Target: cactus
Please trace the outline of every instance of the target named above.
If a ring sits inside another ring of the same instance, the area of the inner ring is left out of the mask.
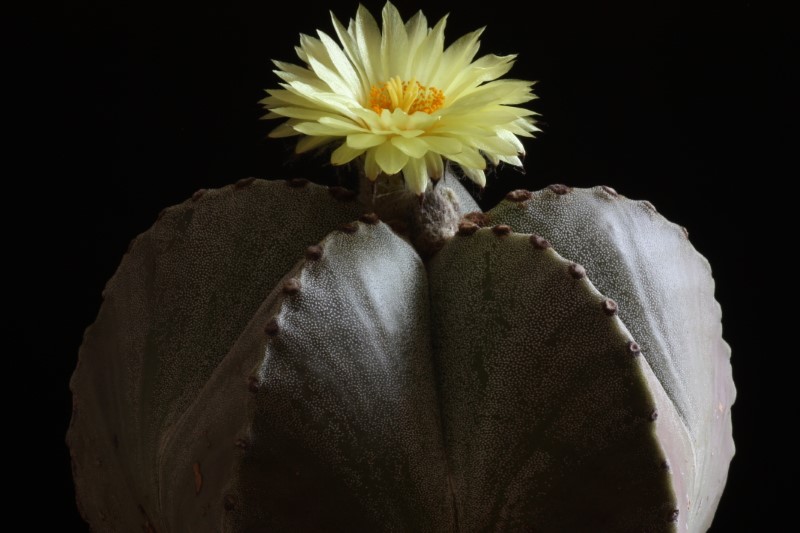
[[[459,230],[426,265],[411,245],[345,191],[302,182],[246,180],[218,191],[202,191],[163,214],[153,228],[136,238],[105,291],[102,311],[86,335],[72,383],[75,409],[68,436],[80,506],[86,520],[98,531],[343,531],[578,531],[704,531],[710,525],[733,453],[729,410],[735,394],[708,267],[683,234],[644,203],[628,200],[608,188],[517,191],[479,219],[491,229],[464,220]]]
[[[201,532],[462,532],[515,531],[704,532],[711,524],[734,452],[729,413],[736,394],[709,266],[690,244],[685,231],[661,217],[649,203],[629,200],[607,186],[579,190],[556,184],[540,191],[512,191],[496,208],[484,213],[448,169],[459,167],[462,175],[483,186],[487,164],[522,165],[520,137],[536,132],[531,111],[516,106],[534,99],[530,82],[496,79],[510,68],[514,56],[485,56],[474,61],[480,31],[466,35],[443,51],[444,20],[431,29],[421,12],[406,23],[389,3],[383,10],[383,33],[363,6],[348,27],[332,19],[342,47],[325,34],[302,38],[298,54],[307,67],[275,62],[284,84],[263,100],[270,118],[287,118],[272,135],[303,135],[296,151],[331,145],[333,165],[357,164],[362,178],[359,193],[300,180],[266,181],[248,178],[219,190],[200,190],[182,204],[165,210],[152,228],[135,239],[106,289],[97,320],[86,332],[72,384],[74,410],[67,437],[81,513],[95,531]]]

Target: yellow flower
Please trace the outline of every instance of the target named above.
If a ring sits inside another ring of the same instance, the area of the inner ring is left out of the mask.
[[[466,176],[483,187],[487,160],[496,166],[500,161],[521,167],[519,156],[525,153],[518,136],[530,136],[537,130],[531,117],[535,112],[515,106],[533,100],[532,82],[510,79],[496,80],[511,68],[516,56],[485,55],[474,61],[482,29],[469,33],[444,49],[445,16],[431,29],[421,11],[404,23],[395,7],[388,2],[382,11],[383,29],[361,4],[346,29],[333,14],[333,23],[339,42],[318,30],[319,39],[302,34],[296,51],[305,66],[275,61],[282,89],[268,90],[268,96],[261,102],[269,112],[264,118],[289,118],[269,134],[273,137],[304,135],[295,148],[298,154],[333,142],[337,147],[330,156],[333,165],[341,165],[361,157],[367,177],[374,181],[382,173],[392,175],[402,172],[408,189],[418,194],[425,191],[430,180],[442,178],[445,159],[459,165]]]

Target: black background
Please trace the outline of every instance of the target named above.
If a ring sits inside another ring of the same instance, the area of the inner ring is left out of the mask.
[[[18,503],[36,529],[87,531],[75,508],[65,436],[71,408],[68,384],[84,329],[92,322],[100,304],[100,294],[132,237],[148,228],[162,208],[181,202],[198,188],[218,187],[247,176],[267,178],[304,177],[331,184],[344,177],[322,159],[293,159],[290,144],[264,138],[273,124],[259,121],[262,89],[277,86],[269,59],[293,60],[299,32],[331,31],[328,8],[344,21],[355,13],[355,0],[335,4],[243,2],[144,4],[74,2],[45,7],[20,19],[9,56],[15,84],[34,100],[30,113],[15,132],[26,165],[10,186],[7,214],[20,202],[28,215],[13,215],[10,232],[28,275],[44,263],[46,274],[35,274],[20,305],[21,325],[24,398],[36,397],[19,424],[26,454],[20,464]],[[644,5],[601,2],[516,3],[496,0],[472,6],[462,2],[396,3],[405,19],[422,7],[431,23],[449,12],[448,43],[467,31],[486,25],[480,53],[520,54],[510,77],[538,80],[533,108],[541,114],[541,135],[526,143],[525,174],[507,166],[490,177],[480,203],[487,209],[512,188],[538,189],[555,182],[583,187],[607,183],[628,197],[650,200],[667,218],[688,228],[693,244],[712,263],[739,395],[733,411],[737,452],[712,532],[761,530],[779,514],[776,502],[788,488],[789,461],[781,453],[783,439],[769,417],[793,418],[789,406],[778,401],[774,357],[795,355],[774,340],[766,284],[785,271],[765,259],[762,234],[776,231],[770,222],[790,174],[778,167],[778,156],[792,149],[782,131],[788,124],[783,105],[788,101],[788,17],[742,1],[719,3],[648,2]],[[378,16],[382,2],[364,2]]]

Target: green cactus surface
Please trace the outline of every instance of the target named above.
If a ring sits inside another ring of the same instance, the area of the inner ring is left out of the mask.
[[[74,413],[67,437],[81,512],[94,531],[219,532],[298,531],[397,532],[499,532],[516,531],[703,532],[711,525],[733,453],[729,410],[736,396],[709,268],[679,227],[666,221],[647,204],[626,199],[609,188],[573,189],[557,185],[539,192],[515,191],[490,212],[468,216],[433,257],[416,252],[412,239],[384,222],[350,192],[299,181],[247,180],[219,190],[200,191],[181,205],[166,210],[152,228],[135,239],[105,291],[97,321],[86,332],[72,382]],[[447,179],[448,195],[463,214],[478,207],[455,179]]]

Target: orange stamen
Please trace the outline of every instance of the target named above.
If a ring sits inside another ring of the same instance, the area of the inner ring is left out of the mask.
[[[445,97],[443,91],[435,87],[425,87],[413,78],[408,82],[402,81],[399,76],[395,76],[380,87],[373,85],[370,90],[369,107],[379,114],[385,109],[392,111],[398,108],[410,115],[418,111],[430,114],[444,106]]]

